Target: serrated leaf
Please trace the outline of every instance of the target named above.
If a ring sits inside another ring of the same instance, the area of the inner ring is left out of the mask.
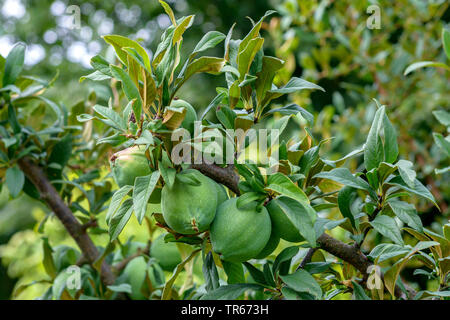
[[[6,185],[8,188],[10,195],[14,198],[16,198],[22,190],[25,182],[25,176],[18,166],[9,167],[6,171],[5,177],[6,181]]]
[[[401,201],[396,200],[392,200],[388,202],[392,210],[398,218],[412,228],[420,232],[423,232],[423,226],[420,218],[418,215],[414,205]]]
[[[112,241],[116,240],[119,235],[129,220],[132,214],[133,210],[133,199],[126,199],[119,208],[110,219],[109,224],[109,232],[111,240]]]
[[[384,161],[384,149],[380,135],[385,115],[385,107],[381,106],[376,112],[372,125],[366,140],[364,151],[364,162],[366,170],[369,171],[375,168],[379,168],[380,163]]]
[[[368,183],[359,177],[355,177],[347,168],[336,168],[327,172],[322,172],[317,174],[312,178],[322,178],[329,179],[348,186],[366,191],[375,199],[377,198],[375,191],[371,187]]]
[[[394,219],[388,216],[384,215],[379,215],[371,222],[370,223],[374,229],[386,237],[390,239],[394,242],[400,245],[404,244],[403,240],[401,236],[400,230],[397,224]]]
[[[399,160],[396,165],[397,165],[399,173],[403,180],[410,188],[414,188],[416,176],[416,173],[413,168],[413,163],[409,161],[405,160]]]
[[[7,85],[14,84],[17,78],[21,72],[24,64],[25,54],[25,45],[22,43],[17,43],[11,50],[6,58],[3,75],[3,87],[6,87]]]
[[[434,197],[431,193],[419,180],[415,179],[414,184],[414,188],[409,187],[403,180],[401,176],[396,176],[386,182],[387,184],[397,186],[405,190],[428,199],[430,201],[440,210],[440,209],[434,198]]]
[[[134,212],[136,216],[139,223],[141,224],[144,218],[147,208],[147,204],[153,191],[154,191],[156,185],[160,177],[160,172],[155,170],[151,175],[136,177],[134,185],[133,194],[133,202]]]
[[[108,224],[111,218],[116,212],[117,211],[127,195],[132,189],[134,187],[127,185],[125,185],[115,192],[111,199],[105,219]]]
[[[173,273],[171,277],[166,283],[163,289],[162,293],[161,300],[169,300],[171,299],[172,291],[172,287],[176,280],[178,276],[184,268],[184,266],[192,260],[201,250],[202,249],[197,249],[193,251],[192,251],[189,256],[188,256],[179,264],[178,264]]]
[[[205,281],[205,287],[207,292],[213,291],[219,287],[219,277],[218,273],[212,254],[211,250],[206,256],[204,261],[203,264],[202,269]]]
[[[243,267],[242,263],[230,262],[226,261],[222,261],[222,264],[224,269],[227,276],[227,283],[230,284],[241,283],[245,283],[245,280]]]
[[[199,300],[234,300],[243,294],[248,290],[252,290],[256,291],[263,290],[264,287],[257,284],[229,284],[231,285],[222,286],[202,296]]]
[[[288,177],[281,173],[276,173],[269,176],[268,181],[268,186],[264,189],[266,189],[291,198],[296,200],[303,204],[309,204],[309,200],[307,196],[301,188],[290,180]]]
[[[117,55],[123,64],[127,66],[128,64],[127,52],[122,48],[127,47],[135,49],[140,56],[141,56],[143,60],[145,65],[150,72],[151,70],[150,60],[147,53],[143,47],[137,42],[128,38],[118,35],[108,35],[103,37],[106,42],[113,46],[115,50]]]
[[[295,273],[287,275],[281,276],[280,277],[287,286],[298,292],[304,292],[310,294],[316,298],[316,299],[320,299],[322,296],[322,291],[319,284],[317,282],[308,272],[302,269],[298,269]]]

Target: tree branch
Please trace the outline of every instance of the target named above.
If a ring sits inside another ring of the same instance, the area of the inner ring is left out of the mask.
[[[86,232],[86,228],[77,220],[71,211],[62,199],[57,191],[51,183],[40,167],[28,158],[21,158],[18,162],[20,168],[39,191],[41,198],[55,214],[57,216],[71,236],[76,242],[85,257],[90,264],[94,263],[99,256],[99,252],[89,236]],[[100,275],[103,283],[107,285],[113,284],[115,279],[110,267],[106,262],[103,262]]]
[[[228,165],[227,167],[223,168],[213,164],[193,164],[190,168],[196,169],[217,182],[222,184],[226,186],[237,195],[240,195],[240,191],[238,187],[239,180],[239,176],[234,170],[234,165]]]

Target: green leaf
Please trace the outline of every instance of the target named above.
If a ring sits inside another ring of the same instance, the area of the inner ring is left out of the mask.
[[[108,35],[103,37],[106,42],[113,46],[115,50],[117,55],[121,61],[125,66],[128,66],[128,54],[123,48],[127,47],[135,49],[142,58],[146,67],[147,67],[148,71],[151,71],[151,66],[149,57],[147,53],[143,47],[137,42],[128,38],[118,35]]]
[[[229,284],[231,285],[222,286],[212,291],[207,293],[200,298],[200,300],[234,300],[243,294],[248,290],[252,290],[257,291],[263,290],[264,287],[257,284]]]
[[[288,177],[281,173],[277,172],[277,173],[270,175],[268,179],[268,186],[264,189],[289,197],[298,201],[303,204],[309,205],[309,200],[307,196],[301,188],[290,180]]]
[[[317,215],[313,208],[307,203],[302,203],[290,198],[286,197],[280,197],[276,199],[279,207],[286,216],[298,230],[301,236],[305,238],[312,247],[316,247],[316,234],[314,228],[314,223],[316,219]]]
[[[269,92],[274,93],[283,94],[287,94],[292,93],[306,89],[317,89],[325,92],[325,90],[321,87],[315,84],[300,78],[292,77],[285,86],[282,87],[282,88],[270,90]]]
[[[385,107],[381,106],[375,114],[375,116],[365,144],[364,153],[364,162],[366,170],[369,171],[373,169],[379,167],[380,163],[384,161],[384,149],[380,135],[385,115]]]
[[[229,107],[232,109],[237,105],[240,99],[241,95],[241,88],[239,84],[239,80],[237,80],[233,82],[229,88],[229,93],[228,97],[229,101]]]
[[[411,188],[414,188],[416,176],[416,173],[413,168],[413,163],[409,161],[405,160],[399,160],[396,165],[397,165],[399,173],[404,182]]]
[[[385,285],[388,290],[393,297],[395,290],[395,286],[398,276],[406,263],[419,251],[436,245],[437,243],[433,241],[421,241],[413,248],[412,248],[408,254],[398,261],[385,273],[384,278]]]
[[[450,125],[450,112],[448,112],[444,110],[437,110],[432,112],[435,118],[443,125],[447,127],[449,127]]]
[[[3,76],[3,87],[6,87],[7,85],[14,84],[17,78],[21,72],[24,64],[25,52],[25,45],[22,43],[17,43],[11,50],[6,58]]]
[[[218,119],[223,125],[226,129],[234,129],[234,122],[236,117],[236,113],[233,110],[226,106],[221,106],[216,109],[216,115]]]
[[[222,58],[204,56],[199,58],[192,61],[187,67],[183,77],[179,84],[177,84],[177,88],[195,74],[204,72],[207,73],[216,73],[220,72],[225,62]]]
[[[194,15],[192,15],[182,18],[182,20],[176,27],[174,31],[172,42],[173,46],[174,45],[182,39],[182,36],[185,31],[192,25],[193,21]]]
[[[57,270],[54,262],[52,252],[53,254],[53,250],[50,245],[47,237],[43,237],[43,262],[44,268],[47,274],[54,280],[57,275]]]
[[[14,199],[18,196],[21,191],[23,187],[25,182],[25,178],[24,173],[20,170],[18,166],[14,166],[7,169],[6,172],[5,179],[6,177],[6,184],[8,188],[10,194]]]
[[[293,246],[283,249],[278,255],[275,259],[272,269],[273,270],[273,274],[276,275],[282,263],[286,262],[290,262],[293,257],[297,254],[299,250],[299,246]]]
[[[237,208],[242,208],[251,203],[253,203],[257,200],[261,198],[261,194],[256,192],[247,192],[238,197],[238,199],[236,203]]]
[[[122,292],[130,294],[132,293],[132,288],[130,284],[126,283],[123,283],[119,285],[111,285],[107,286],[108,289],[114,292]]]
[[[200,120],[203,120],[204,118],[210,110],[215,108],[216,106],[220,104],[222,100],[225,96],[226,95],[223,91],[222,93],[219,93],[210,103],[206,108],[201,117]]]
[[[116,240],[119,235],[129,220],[133,211],[133,201],[131,198],[125,200],[121,205],[119,209],[114,213],[110,219],[109,224],[109,232],[111,240],[112,241]]]
[[[218,273],[213,257],[211,250],[207,255],[206,254],[205,260],[203,263],[202,269],[205,281],[205,287],[207,292],[213,291],[219,287],[219,277]]]
[[[368,183],[359,177],[355,177],[347,168],[336,168],[332,170],[327,172],[322,172],[315,175],[314,178],[323,178],[327,179],[343,184],[347,186],[366,191],[373,197],[371,198],[377,199],[377,196],[375,192]]]
[[[160,160],[159,163],[158,168],[165,183],[171,188],[173,185],[173,184],[175,181],[176,174],[176,170],[173,168],[168,167],[163,165],[163,164]]]
[[[105,59],[99,55],[97,55],[92,58],[91,59],[90,63],[94,69],[102,73],[111,77],[112,77],[112,74],[110,69],[109,62]]]
[[[322,295],[322,291],[319,285],[312,275],[311,275],[306,271],[302,269],[298,269],[295,273],[287,275],[281,276],[280,277],[287,286],[294,290],[298,292],[304,292],[310,294],[316,298],[316,299],[320,299]]]
[[[264,42],[264,38],[258,37],[253,39],[249,40],[246,46],[243,50],[238,53],[237,61],[238,69],[240,76],[240,81],[244,81],[244,77],[249,71],[250,67],[257,52],[262,48]]]
[[[154,189],[160,177],[160,171],[154,171],[151,175],[143,176],[136,177],[134,185],[133,194],[133,203],[134,211],[139,223],[141,224],[144,218],[147,208],[147,204]]]
[[[371,224],[373,228],[384,236],[390,239],[396,243],[400,245],[404,244],[403,240],[401,236],[400,230],[397,224],[394,219],[388,216],[384,215],[379,215],[369,224]]]
[[[398,151],[397,135],[395,130],[388,118],[386,114],[385,114],[383,119],[384,133],[384,148],[385,162],[390,163],[394,163],[396,160],[398,156],[399,150]]]
[[[243,266],[242,263],[231,262],[225,261],[221,261],[227,276],[227,283],[230,284],[241,283],[245,283],[245,279]]]
[[[191,54],[196,54],[207,50],[213,48],[225,39],[225,35],[223,33],[216,31],[209,31],[209,32],[205,34],[202,38],[197,44]]]
[[[443,28],[442,33],[442,41],[444,49],[445,52],[448,59],[450,59],[450,31],[447,29]]]
[[[423,226],[420,218],[418,215],[414,205],[402,201],[396,200],[390,200],[388,203],[392,210],[398,218],[412,228],[420,232],[423,232]]]
[[[275,57],[267,56],[262,57],[262,67],[261,71],[257,75],[257,79],[255,83],[257,101],[262,102],[265,96],[266,92],[272,88],[273,80],[278,70],[282,68],[284,64],[284,61],[279,59]]]
[[[338,196],[338,203],[339,209],[342,214],[345,218],[348,218],[352,226],[356,231],[358,228],[355,218],[351,210],[351,206],[353,202],[353,200],[355,196],[355,189],[351,187],[346,186],[339,191]]]
[[[108,123],[114,128],[122,132],[128,131],[127,130],[127,123],[125,119],[124,119],[116,112],[113,109],[99,105],[95,105],[93,108],[96,112],[105,118],[111,121],[107,122]]]
[[[433,132],[433,137],[435,141],[435,142],[442,151],[449,157],[450,157],[450,143],[449,139],[444,138],[441,134]]]
[[[268,262],[265,262],[263,268],[263,273],[265,280],[268,285],[272,287],[276,287],[276,283],[275,282],[273,273],[270,266]],[[282,270],[282,266],[286,265],[288,270],[290,266],[290,259],[289,261],[285,261],[285,263],[280,264],[280,274],[282,273],[281,268]],[[287,273],[289,270],[286,271],[286,272]]]
[[[383,243],[378,245],[374,248],[372,250],[368,256],[373,259],[374,259],[374,262],[378,264],[389,259],[394,258],[400,256],[404,256],[410,251],[410,247],[408,246],[399,245],[390,243]]]
[[[447,65],[443,63],[431,61],[420,61],[422,62],[418,62],[414,63],[407,67],[408,68],[404,71],[404,75],[406,75],[418,69],[426,67],[435,67],[442,68],[448,70],[450,70],[450,67]]]
[[[124,92],[127,97],[129,101],[136,99],[132,106],[133,112],[135,116],[136,121],[140,123],[140,119],[142,111],[142,100],[138,89],[128,74],[122,69],[114,65],[110,65],[111,71],[114,76],[120,81],[121,81]]]
[[[108,224],[111,218],[116,212],[118,210],[124,199],[132,189],[134,187],[127,185],[125,185],[115,192],[111,199],[105,219]]]
[[[371,300],[370,297],[368,297],[363,288],[363,287],[356,282],[352,280],[353,288],[354,300]]]
[[[244,38],[241,42],[239,46],[239,52],[242,52],[247,46],[250,41],[255,38],[258,37],[260,29],[261,29],[262,23],[265,18],[277,12],[273,10],[269,10],[265,12],[265,13],[255,25],[254,23],[254,25],[250,31]]]
[[[178,264],[171,277],[166,283],[163,289],[162,293],[161,300],[170,300],[172,293],[172,287],[176,280],[178,276],[184,268],[184,266],[196,256],[201,250],[202,249],[196,249],[184,260],[179,264]]]
[[[289,105],[279,108],[272,109],[265,113],[265,116],[268,115],[275,113],[279,113],[283,115],[295,115],[299,113],[300,113],[305,120],[312,126],[314,123],[314,116],[309,112],[296,104],[289,104]]]
[[[107,80],[111,78],[111,76],[106,75],[102,73],[99,71],[95,71],[85,76],[80,77],[80,80],[78,81],[82,82],[86,79],[88,79],[94,81],[100,81]]]
[[[173,25],[176,26],[177,24],[174,14],[170,6],[165,2],[161,0],[159,0],[159,1],[161,5],[164,9],[166,13],[169,17]]]
[[[405,190],[428,199],[430,201],[440,210],[440,209],[434,198],[434,197],[431,193],[419,180],[415,179],[414,182],[414,188],[409,187],[404,181],[401,176],[396,176],[386,182],[386,184],[397,186]]]
[[[254,281],[263,285],[267,285],[267,283],[264,276],[264,273],[249,263],[247,262],[243,262],[244,265],[250,274]]]

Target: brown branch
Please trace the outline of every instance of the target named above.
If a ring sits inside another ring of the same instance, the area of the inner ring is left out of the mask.
[[[322,249],[337,257],[338,257],[354,266],[358,270],[365,276],[368,276],[367,271],[369,267],[373,264],[356,246],[349,245],[328,235],[329,234],[323,233],[317,240],[320,247]]]
[[[149,245],[144,248],[145,249],[138,248],[136,252],[136,253],[133,254],[122,260],[113,266],[113,268],[114,272],[118,273],[126,267],[129,262],[135,258],[140,256],[144,254],[147,255],[149,255],[150,249],[150,245]]]
[[[42,169],[29,158],[23,158],[18,161],[18,163],[21,169],[38,190],[42,199],[60,220],[70,235],[76,242],[85,257],[91,264],[95,262],[99,256],[99,252],[83,226],[75,217],[72,212],[68,207],[42,170]],[[101,276],[102,282],[106,285],[113,284],[115,279],[110,267],[106,262],[103,262],[101,269]]]
[[[207,176],[219,183],[223,184],[236,194],[240,196],[240,191],[238,187],[239,180],[239,176],[234,170],[234,165],[230,165],[224,168],[218,166],[213,164],[194,164],[190,166],[194,169],[198,170]]]
[[[317,248],[310,248],[303,259],[299,265],[296,270],[303,269],[311,260],[314,254],[317,250]]]

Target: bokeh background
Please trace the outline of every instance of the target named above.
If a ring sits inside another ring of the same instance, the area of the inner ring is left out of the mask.
[[[425,226],[438,232],[449,219],[450,173],[436,174],[434,169],[449,166],[449,161],[434,143],[431,132],[446,134],[447,129],[433,117],[432,110],[450,110],[450,73],[442,70],[429,68],[404,76],[404,71],[410,63],[425,60],[447,62],[441,43],[441,30],[450,24],[450,2],[446,0],[399,0],[395,1],[305,0],[169,0],[176,17],[195,13],[195,23],[184,36],[184,50],[191,50],[206,31],[217,30],[226,34],[233,23],[237,23],[234,34],[236,38],[246,34],[251,27],[251,18],[257,20],[266,10],[274,9],[279,12],[263,25],[264,50],[287,61],[276,81],[284,84],[293,74],[323,86],[327,92],[304,92],[285,98],[315,113],[316,121],[313,131],[317,139],[335,137],[324,149],[328,157],[337,158],[363,144],[375,111],[373,97],[388,106],[388,114],[398,132],[401,158],[414,162],[420,180],[430,189],[442,208],[441,213],[428,203],[415,200]],[[107,101],[111,94],[108,83],[85,81],[79,84],[79,78],[89,72],[91,57],[97,54],[112,56],[101,36],[108,34],[120,34],[139,40],[150,53],[154,51],[162,32],[171,23],[156,0],[100,1],[0,0],[0,55],[5,57],[16,42],[21,41],[27,44],[26,59],[26,73],[39,75],[48,79],[58,76],[54,86],[48,91],[47,96],[69,107],[86,98],[94,90],[100,100]],[[38,297],[45,286],[38,283],[43,272],[41,234],[39,228],[47,209],[25,195],[8,202],[8,191],[3,187],[0,196],[0,299]],[[200,112],[216,94],[215,87],[223,85],[223,79],[206,75],[198,75],[185,85],[179,95],[193,104]],[[45,233],[53,243],[72,243],[57,220],[50,218],[45,227]],[[366,9],[375,3],[381,10],[380,29],[369,29],[365,23],[370,16]],[[65,10],[73,5],[80,9],[80,28],[73,29],[73,15]],[[140,229],[136,225],[127,227],[126,232],[139,238]],[[12,296],[13,289],[36,280],[36,285],[24,288]],[[223,49],[220,45],[211,55],[223,55]]]

